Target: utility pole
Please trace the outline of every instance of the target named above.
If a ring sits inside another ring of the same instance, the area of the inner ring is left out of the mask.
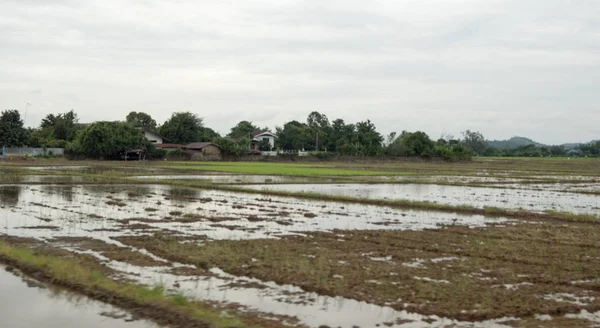
[[[26,122],[26,120],[28,109],[31,105],[29,102],[26,102],[26,107],[24,113],[24,115],[23,120],[25,124]]]

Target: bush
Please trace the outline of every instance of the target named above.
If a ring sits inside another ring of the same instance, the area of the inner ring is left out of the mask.
[[[148,159],[155,160],[163,159],[166,158],[168,151],[165,149],[159,149],[155,147],[154,148],[149,150],[148,153]]]
[[[76,139],[67,147],[70,154],[78,156],[82,156],[90,158],[113,159],[118,159],[127,151],[133,149],[146,149],[147,145],[147,141],[143,136],[141,131],[124,122],[95,122],[87,127],[77,135]]]

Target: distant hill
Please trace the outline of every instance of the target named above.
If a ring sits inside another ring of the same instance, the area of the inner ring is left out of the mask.
[[[543,146],[543,145],[528,138],[516,136],[506,140],[498,140],[488,141],[489,146],[494,148],[505,149],[514,149],[521,146],[524,146],[533,144],[537,146]]]
[[[560,145],[562,146],[566,149],[573,149],[581,145],[588,144],[592,144],[600,141],[600,140],[592,140],[592,141],[585,143],[567,143]]]

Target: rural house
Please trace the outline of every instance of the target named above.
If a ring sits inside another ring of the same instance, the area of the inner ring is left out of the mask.
[[[252,149],[256,150],[260,150],[259,147],[260,143],[264,141],[268,141],[271,149],[275,149],[275,141],[276,135],[268,131],[255,131],[252,135]]]
[[[222,160],[222,154],[220,146],[214,143],[208,142],[195,142],[189,144],[182,147],[186,152],[186,153],[190,155],[190,159],[195,160]]]
[[[158,134],[148,129],[144,128],[142,128],[142,133],[145,138],[152,143],[157,144],[162,144],[163,142],[163,137]]]

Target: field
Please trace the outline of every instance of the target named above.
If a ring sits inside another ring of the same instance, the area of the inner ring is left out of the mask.
[[[600,159],[517,159],[481,158],[468,163],[371,161],[298,163],[192,162],[73,162],[54,160],[0,162],[0,268],[0,313],[7,322],[64,326],[65,317],[74,326],[105,327],[564,327],[600,327]],[[54,308],[53,312],[28,314],[17,308],[22,303]]]

